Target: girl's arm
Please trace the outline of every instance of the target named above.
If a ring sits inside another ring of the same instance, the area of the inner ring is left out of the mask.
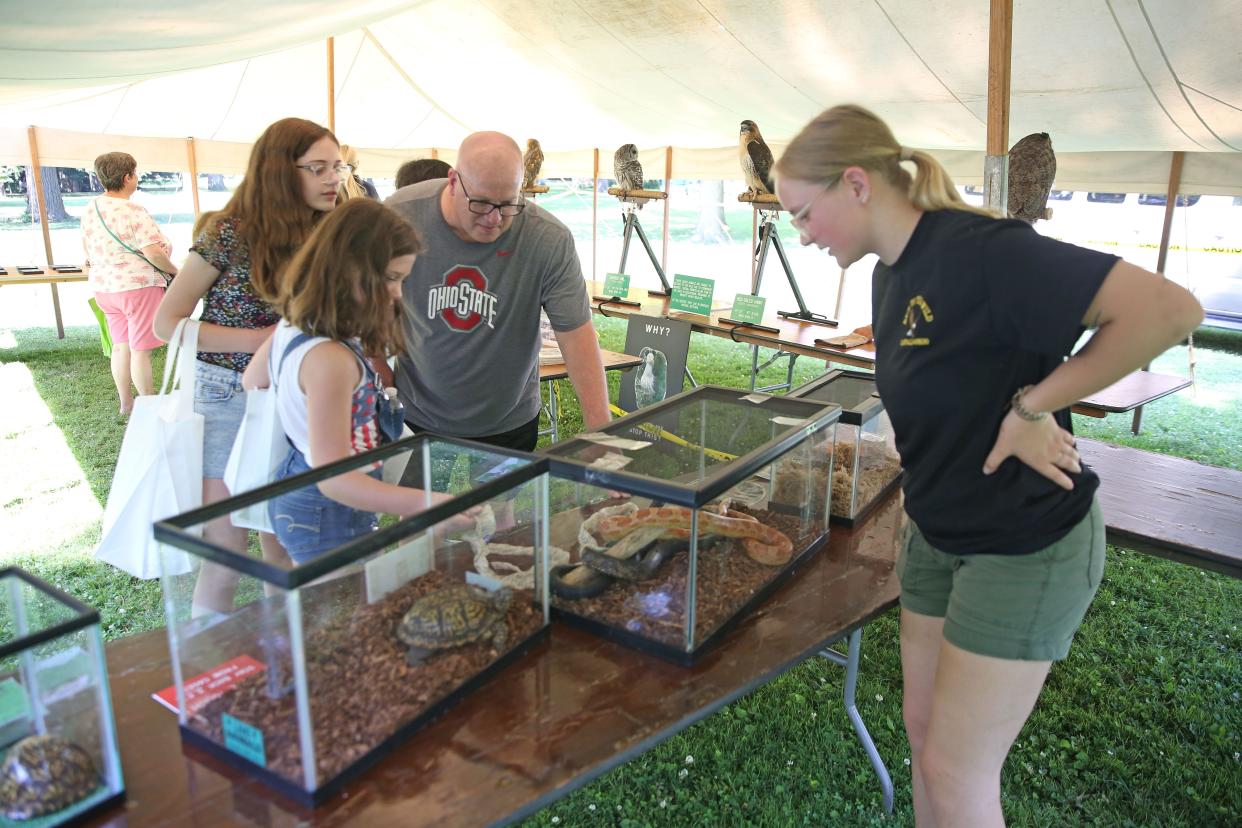
[[[1107,275],[1085,315],[1083,324],[1096,330],[1088,344],[1023,395],[1023,407],[1032,412],[1048,412],[1063,409],[1121,379],[1176,344],[1200,324],[1204,310],[1190,292],[1163,277],[1119,260]],[[1015,456],[1063,487],[1072,488],[1071,480],[1061,470],[1080,471],[1078,457],[1070,434],[1057,426],[1050,416],[1032,423],[1011,411],[1002,422],[998,438],[984,465],[984,472],[989,475],[1006,457]]]
[[[242,382],[244,390],[252,390],[266,388],[272,384],[268,363],[274,336],[269,336],[255,353],[243,375]]]
[[[351,409],[353,392],[361,378],[361,369],[357,359],[347,347],[334,341],[313,346],[303,360],[299,373],[299,381],[307,397],[310,456],[307,461],[315,468],[351,455]],[[358,470],[337,475],[317,484],[323,494],[343,504],[360,510],[408,516],[424,510],[424,490],[388,484]],[[432,504],[448,499],[448,495],[432,493]]]
[[[160,339],[167,341],[172,335],[179,321],[190,316],[199,300],[205,295],[219,276],[219,272],[196,253],[190,252],[177,277],[167,289],[155,316],[153,330]],[[200,327],[198,344],[201,351],[253,353],[270,335],[275,326],[260,329],[234,328],[204,322]]]

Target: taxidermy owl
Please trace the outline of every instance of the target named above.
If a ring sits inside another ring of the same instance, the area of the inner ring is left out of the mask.
[[[1036,133],[1025,136],[1009,150],[1008,186],[1007,207],[1009,216],[1032,224],[1039,219],[1047,218],[1047,203],[1056,172],[1056,161],[1049,135],[1045,133]]]
[[[534,186],[539,175],[544,156],[538,140],[532,138],[527,140],[527,146],[523,158],[523,175],[522,190],[528,190]]]
[[[636,146],[630,142],[618,148],[614,156],[614,175],[617,187],[624,190],[643,190],[644,177]]]
[[[750,196],[772,193],[770,174],[774,161],[773,154],[763,139],[755,122],[748,120],[743,120],[740,125],[739,142],[739,159]]]

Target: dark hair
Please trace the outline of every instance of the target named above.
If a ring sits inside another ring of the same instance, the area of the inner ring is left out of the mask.
[[[387,269],[394,258],[422,252],[425,247],[417,231],[402,216],[376,200],[352,199],[332,211],[317,225],[286,269],[273,305],[286,321],[308,334],[339,340],[359,339],[366,353],[391,355],[404,349],[401,302],[394,303],[386,289]]]
[[[136,159],[131,155],[124,152],[110,152],[98,156],[94,162],[94,168],[99,179],[105,190],[113,192],[119,191],[123,187],[125,176],[136,172]]]
[[[238,219],[238,232],[248,247],[251,266],[250,279],[257,294],[270,302],[277,295],[280,272],[324,214],[306,204],[296,162],[318,141],[326,136],[339,145],[332,132],[316,123],[300,118],[284,118],[267,127],[252,148],[245,177],[223,210],[201,215],[194,228],[195,237],[203,230],[211,232],[221,218]]]
[[[419,159],[403,163],[397,171],[395,185],[399,189],[405,186],[423,181],[442,178],[446,178],[451,169],[450,165],[440,159]]]

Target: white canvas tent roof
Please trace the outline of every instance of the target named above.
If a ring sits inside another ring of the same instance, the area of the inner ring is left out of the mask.
[[[673,147],[674,178],[739,177],[734,144],[739,120],[753,118],[777,151],[813,115],[836,102],[855,101],[876,110],[905,144],[937,151],[961,184],[981,180],[987,116],[988,4],[983,0],[660,0],[426,0],[422,2],[296,0],[130,0],[123,4],[68,2],[7,4],[0,40],[0,163],[28,163],[27,125],[35,125],[41,161],[48,165],[83,165],[110,148],[131,150],[147,169],[186,169],[191,136],[199,171],[243,172],[249,144],[270,121],[290,114],[328,123],[327,37],[334,37],[334,98],[337,135],[362,151],[362,166],[370,175],[389,175],[402,161],[438,150],[445,160],[468,131],[488,128],[540,139],[547,154],[544,175],[591,175],[594,148],[601,148],[601,175],[607,176],[614,147],[636,142],[653,177],[663,174],[666,147]],[[1058,188],[1163,192],[1173,149],[1187,152],[1182,192],[1242,194],[1242,3],[1237,0],[1014,0],[1010,143],[1028,132],[1049,131],[1059,158]]]

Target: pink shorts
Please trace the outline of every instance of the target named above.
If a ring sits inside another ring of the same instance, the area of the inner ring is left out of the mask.
[[[114,344],[129,344],[131,349],[141,351],[152,350],[164,344],[153,332],[153,321],[165,291],[162,287],[153,286],[133,290],[116,292],[95,292],[96,302],[105,314],[110,335]]]

